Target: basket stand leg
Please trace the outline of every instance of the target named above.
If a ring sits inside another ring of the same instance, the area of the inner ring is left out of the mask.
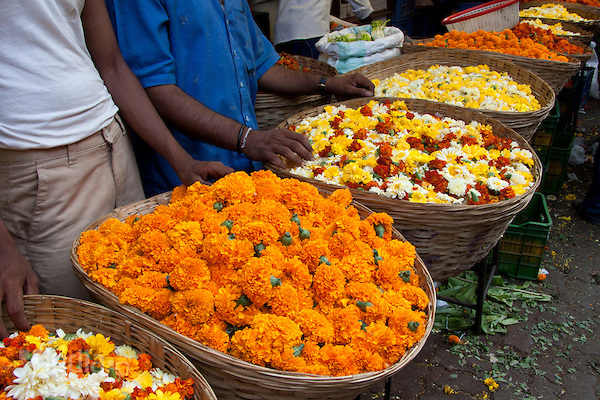
[[[385,390],[383,399],[386,400],[390,400],[391,392],[391,381],[392,377],[387,377],[385,383]],[[359,395],[354,399],[357,400],[361,400],[361,395]]]
[[[474,334],[480,334],[483,314],[483,305],[493,277],[496,271],[498,262],[498,243],[492,250],[492,260],[490,263],[487,256],[478,262],[474,267],[478,275],[477,292],[477,300],[475,304],[461,301],[456,299],[442,296],[438,296],[438,299],[451,303],[456,304],[476,310],[475,321],[473,328]]]

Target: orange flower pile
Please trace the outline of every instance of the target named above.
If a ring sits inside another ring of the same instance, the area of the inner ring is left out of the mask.
[[[555,52],[542,44],[537,42],[530,38],[519,38],[511,29],[506,29],[501,32],[492,32],[481,30],[471,33],[461,31],[453,30],[443,35],[436,35],[432,41],[424,44],[425,46],[445,48],[450,48],[491,51],[540,59],[568,62],[568,58]]]
[[[512,30],[515,35],[521,39],[529,38],[541,44],[558,53],[571,54],[583,54],[584,49],[581,47],[571,43],[567,40],[554,35],[549,29],[547,30],[535,27],[530,24],[521,22],[515,26]]]
[[[281,65],[289,69],[304,71],[310,71],[310,69],[306,67],[300,65],[296,58],[293,57],[287,53],[283,52],[281,53],[280,54],[280,58],[277,62],[277,64]]]
[[[257,365],[283,370],[325,375],[342,376],[383,369],[397,362],[409,348],[425,335],[427,317],[424,311],[430,301],[419,285],[420,278],[414,268],[416,253],[411,243],[392,239],[392,218],[386,213],[373,213],[361,220],[348,189],[338,190],[325,199],[314,186],[294,179],[281,179],[269,171],[258,171],[249,175],[243,172],[232,173],[209,186],[198,184],[175,188],[169,206],[159,206],[150,214],[129,217],[123,222],[110,218],[96,230],[83,232],[77,260],[91,278],[114,292],[122,303],[134,306],[184,335],[211,347]]]

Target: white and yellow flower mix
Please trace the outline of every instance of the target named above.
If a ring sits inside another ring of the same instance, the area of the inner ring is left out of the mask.
[[[373,100],[356,110],[343,105],[328,105],[320,115],[306,118],[289,129],[306,135],[314,147],[314,159],[290,170],[292,174],[332,184],[371,191],[384,196],[418,202],[465,204],[481,204],[499,201],[525,193],[533,184],[535,178],[532,169],[534,162],[532,153],[511,139],[495,136],[490,126],[473,121],[469,123],[451,118],[418,113],[409,111],[404,101],[389,101],[380,102]]]
[[[519,11],[519,17],[526,17],[543,18],[556,19],[568,21],[581,22],[589,22],[593,21],[584,18],[576,13],[570,13],[567,8],[561,5],[555,4],[545,4],[538,7],[530,7]]]
[[[570,31],[563,28],[562,23],[558,23],[551,25],[543,23],[538,17],[534,20],[530,19],[524,19],[519,22],[521,22],[529,24],[537,28],[546,30],[550,30],[554,35],[567,36],[581,36],[581,34],[577,32]]]
[[[470,108],[499,111],[529,112],[541,109],[540,104],[532,93],[530,85],[517,83],[507,72],[499,72],[490,70],[489,66],[485,65],[463,67],[434,65],[425,70],[418,70],[410,69],[400,74],[396,74],[382,80],[374,79],[376,96],[416,98],[441,102]]]

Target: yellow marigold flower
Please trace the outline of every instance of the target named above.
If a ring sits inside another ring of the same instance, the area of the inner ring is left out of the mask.
[[[114,351],[115,347],[114,343],[110,342],[110,337],[105,337],[100,333],[90,336],[85,339],[86,343],[90,346],[90,353],[97,355],[107,356],[109,354]]]
[[[487,385],[489,390],[493,392],[499,388],[499,386],[495,381],[492,377],[485,379],[484,382]]]

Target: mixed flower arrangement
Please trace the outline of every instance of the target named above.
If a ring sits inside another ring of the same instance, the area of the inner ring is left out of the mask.
[[[470,122],[428,114],[419,114],[408,110],[404,101],[380,101],[372,100],[360,108],[350,108],[343,105],[326,106],[322,114],[304,119],[289,129],[307,136],[312,143],[315,156],[313,160],[289,171],[294,174],[332,184],[370,191],[385,196],[422,203],[481,204],[496,202],[523,194],[533,185],[534,177],[531,169],[534,165],[533,154],[511,139],[495,136],[491,127],[474,121]]]
[[[475,32],[469,33],[462,31],[453,30],[442,35],[438,34],[430,41],[418,44],[431,47],[450,48],[490,51],[532,58],[565,62],[569,62],[568,58],[550,49],[544,45],[529,38],[520,38],[510,29],[506,29],[501,32],[494,32],[479,30]]]
[[[534,19],[524,19],[519,22],[522,23],[528,24],[540,29],[546,30],[550,30],[554,35],[565,36],[571,36],[576,37],[582,35],[578,32],[574,32],[564,29],[562,23],[558,22],[558,23],[552,25],[543,23],[539,18]]]
[[[581,46],[571,43],[567,40],[559,37],[552,33],[552,31],[539,28],[525,22],[519,22],[512,30],[520,39],[529,38],[543,45],[556,52],[566,54],[583,54],[584,50]]]
[[[410,69],[382,80],[374,79],[375,89],[375,95],[382,97],[402,97],[417,98],[436,101],[470,108],[501,111],[525,112],[539,110],[541,105],[532,93],[530,85],[517,83],[505,72],[491,71],[487,65],[471,66],[466,67],[433,65],[425,70],[418,70]]]
[[[424,336],[427,324],[426,308],[430,300],[419,284],[421,278],[415,269],[416,250],[410,243],[392,238],[393,219],[386,213],[373,213],[361,220],[348,189],[338,190],[325,199],[313,185],[294,179],[282,179],[269,171],[258,171],[249,175],[243,172],[232,173],[207,186],[198,183],[173,190],[169,204],[157,207],[151,214],[129,216],[124,222],[109,218],[95,230],[83,232],[77,252],[78,262],[91,278],[116,294],[121,302],[135,307],[189,338],[253,364],[282,370],[324,375],[341,376],[385,369],[395,363]]]
[[[43,325],[33,325],[29,331],[17,332],[0,342],[0,399],[29,400],[58,399],[115,400],[181,400],[191,398],[194,393],[194,379],[184,380],[152,366],[151,356],[145,353],[139,353],[131,347],[126,345],[118,346],[107,337],[78,329],[76,333],[66,333],[60,329],[54,334],[50,334]]]
[[[580,22],[591,22],[593,21],[584,18],[578,14],[569,12],[567,8],[558,4],[545,4],[540,6],[523,9],[519,11],[519,17],[525,17],[542,18],[555,19],[567,21]]]

